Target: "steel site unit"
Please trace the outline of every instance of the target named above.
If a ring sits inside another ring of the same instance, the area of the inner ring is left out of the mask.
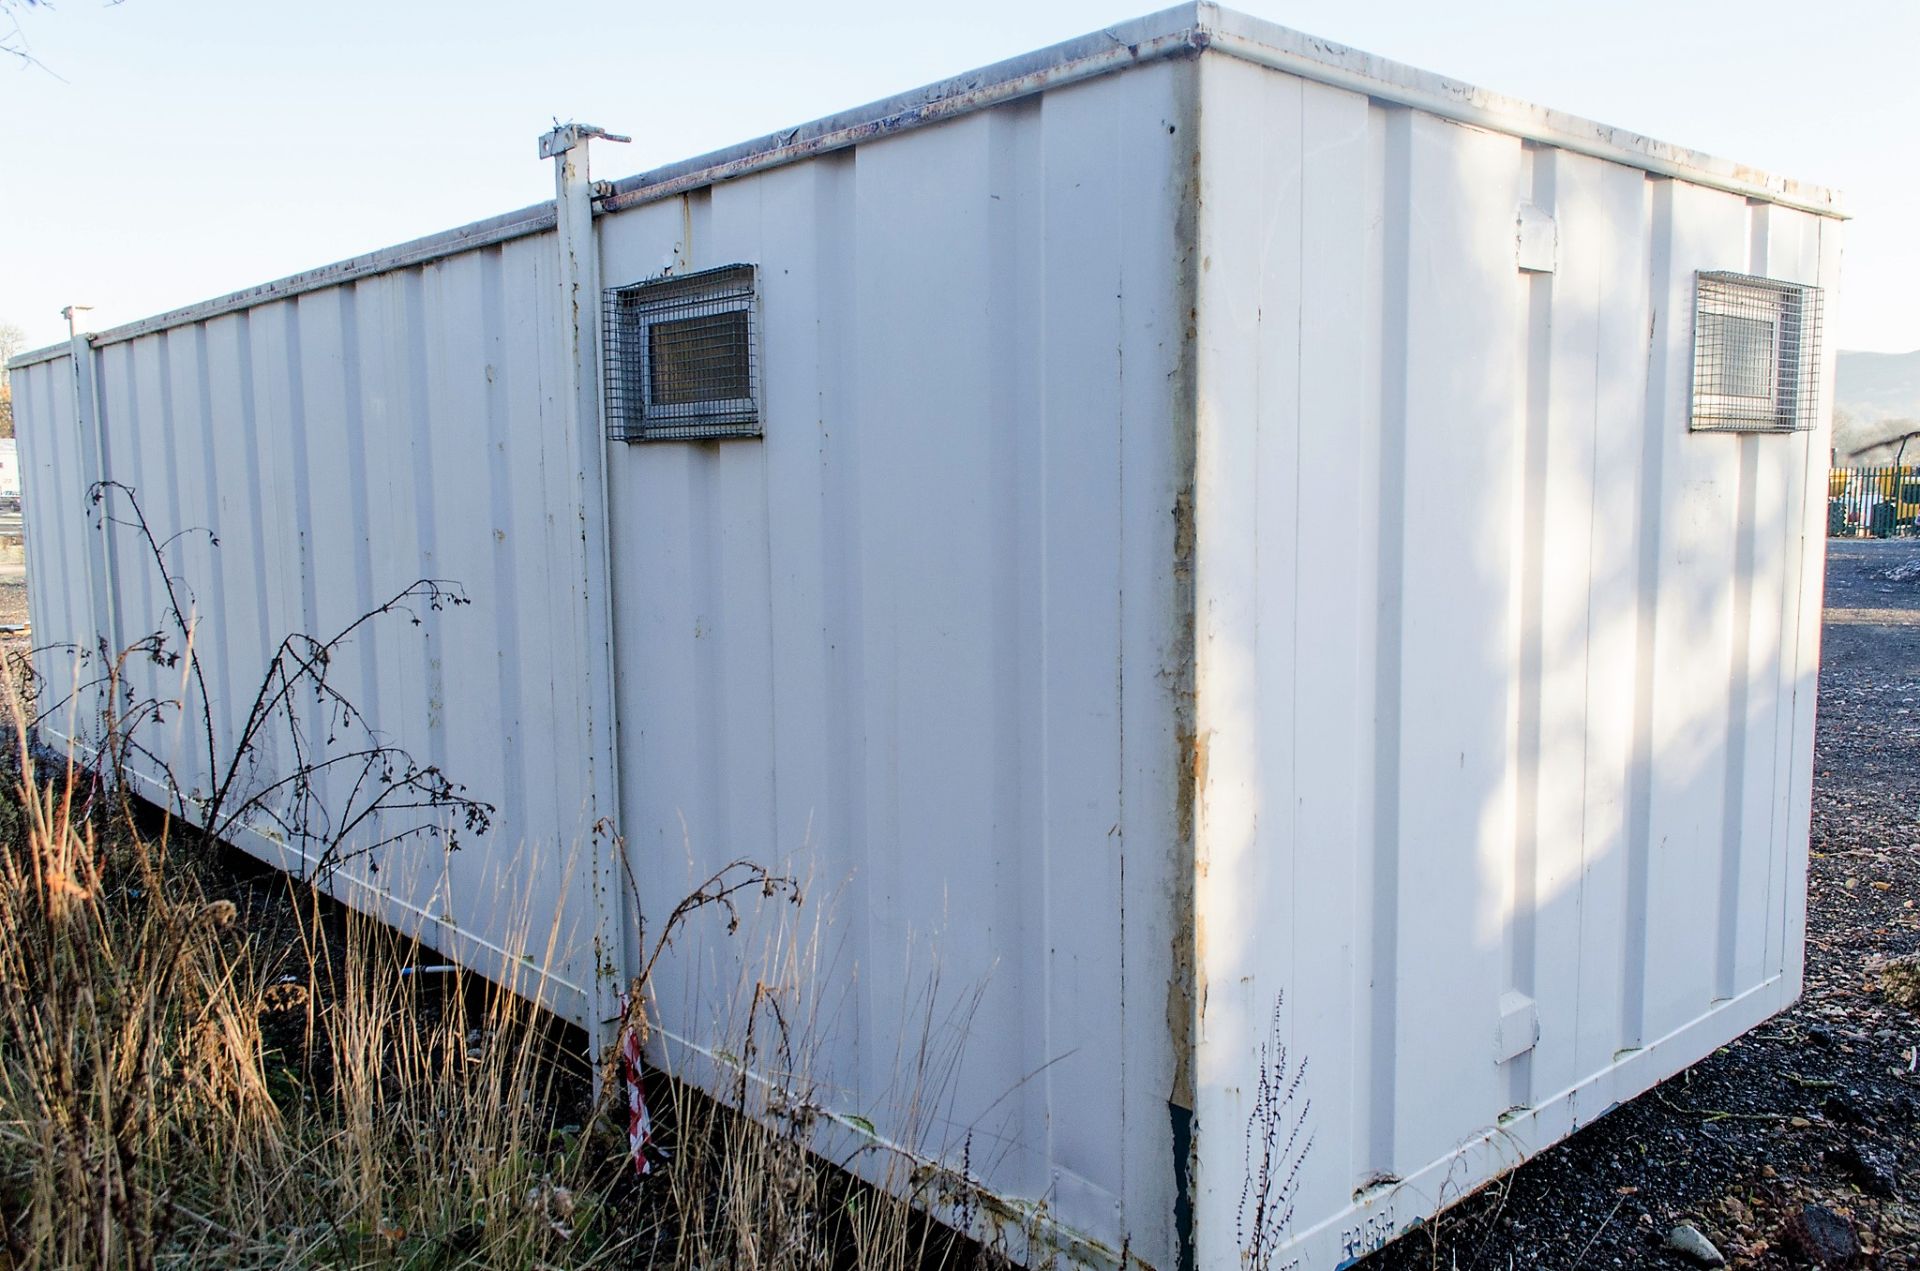
[[[1335,1268],[1780,1010],[1800,989],[1830,366],[1820,327],[1839,261],[1839,212],[1829,193],[1486,93],[1205,5],[1181,7],[830,119],[619,182],[589,180],[584,127],[553,132],[556,201],[23,357],[16,375],[37,642],[124,645],[162,621],[157,571],[85,506],[97,478],[133,485],[157,531],[207,526],[171,557],[194,588],[217,730],[229,728],[281,633],[332,629],[419,575],[459,581],[472,606],[370,630],[333,670],[383,731],[499,807],[487,839],[344,870],[336,890],[483,970],[534,965],[556,1010],[597,1030],[664,913],[714,868],[744,856],[805,876],[810,899],[692,928],[658,973],[658,1061],[724,1092],[739,1061],[776,1085],[791,1064],[731,1040],[757,981],[797,993],[819,1147],[875,1176],[902,1152],[927,1162],[918,1199],[1028,1262]],[[156,798],[205,785],[190,714],[137,763]],[[263,824],[246,846],[288,864],[304,847]],[[43,725],[46,740],[86,739],[84,711]]]

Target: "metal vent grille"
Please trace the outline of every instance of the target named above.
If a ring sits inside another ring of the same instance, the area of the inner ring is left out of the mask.
[[[760,436],[754,265],[735,265],[607,289],[603,315],[608,439],[621,441],[700,440]]]
[[[1736,273],[1703,271],[1697,274],[1694,335],[1695,343],[1691,429],[1698,431],[1780,432],[1812,430],[1816,423],[1823,292],[1818,288]]]

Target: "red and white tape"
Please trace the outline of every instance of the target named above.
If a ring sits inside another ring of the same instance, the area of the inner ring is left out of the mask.
[[[651,1120],[646,1106],[642,1082],[642,1062],[639,1032],[632,1024],[632,1004],[627,994],[621,994],[622,1027],[619,1045],[628,1097],[629,1115],[628,1135],[631,1154],[638,1174],[647,1175],[653,1171],[648,1149],[652,1147]]]

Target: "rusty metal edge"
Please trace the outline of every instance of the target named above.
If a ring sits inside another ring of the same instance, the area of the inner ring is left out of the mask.
[[[607,194],[595,203],[597,216],[757,171],[790,163],[1142,63],[1193,53],[1205,47],[1207,36],[1195,23],[1200,7],[1187,3],[801,126],[610,183]],[[116,343],[388,271],[412,266],[555,228],[554,205],[548,202],[118,326],[88,337],[96,347]],[[16,355],[7,366],[17,368],[65,357],[69,347],[64,343]]]
[[[968,113],[1130,67],[1197,53],[1209,46],[1210,32],[1195,20],[1201,7],[1186,4],[845,112],[762,137],[711,154],[615,181],[597,203],[601,213],[615,212],[744,175],[888,137]]]
[[[1838,192],[1780,177],[1646,137],[1506,97],[1203,2],[1184,4],[807,124],[613,182],[596,204],[596,214],[607,214],[759,171],[908,131],[959,115],[1143,63],[1210,50],[1454,120],[1836,219],[1846,217]],[[109,329],[89,338],[98,347],[374,275],[553,229],[555,213],[550,201]],[[67,355],[65,343],[19,354],[7,364],[13,370]]]
[[[1848,219],[1843,196],[1833,189],[1773,174],[1697,151],[1487,90],[1229,10],[1202,3],[1201,25],[1214,52],[1462,123],[1754,199],[1837,219]]]
[[[556,220],[552,202],[533,205],[471,224],[344,260],[136,321],[86,336],[95,348],[127,341],[146,334],[198,322],[361,278],[421,264],[522,237],[554,230]],[[70,345],[64,342],[17,355],[6,364],[11,370],[68,356]]]
[[[1844,200],[1838,192],[1493,92],[1208,3],[1184,5],[856,109],[615,182],[599,202],[601,212],[619,211],[753,172],[889,136],[961,114],[1129,66],[1210,49],[1252,63],[1460,122],[1799,210],[1845,219]]]

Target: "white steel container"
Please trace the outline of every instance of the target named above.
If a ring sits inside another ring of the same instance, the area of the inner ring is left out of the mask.
[[[880,104],[595,190],[579,133],[561,135],[558,200],[16,360],[36,638],[123,646],[160,620],[157,573],[87,517],[86,488],[102,476],[135,487],[156,529],[211,528],[176,548],[176,573],[193,581],[216,730],[228,729],[281,633],[336,627],[419,575],[459,580],[474,604],[349,646],[337,671],[378,726],[500,807],[486,840],[341,872],[335,889],[485,970],[535,963],[557,1010],[597,1032],[668,909],[715,868],[745,856],[807,877],[809,905],[749,907],[741,933],[691,930],[656,973],[661,1061],[724,1093],[739,1062],[777,1086],[800,1062],[732,1039],[762,982],[806,1003],[787,1029],[823,1115],[818,1145],[876,1176],[897,1150],[934,1164],[924,1202],[1027,1261],[1331,1268],[1361,1254],[1782,1008],[1800,988],[1826,445],[1824,389],[1797,387],[1816,428],[1737,435],[1695,430],[1696,274],[1722,270],[1832,289],[1840,214],[1829,193],[1501,98],[1214,8],[1187,5]],[[631,444],[603,439],[598,289],[734,263],[756,266],[759,439]],[[156,798],[204,785],[190,714],[140,771]],[[1776,391],[1790,362],[1831,375],[1832,354],[1774,342],[1763,360]],[[263,827],[246,846],[292,865],[300,847]],[[56,717],[45,740],[87,739]]]

